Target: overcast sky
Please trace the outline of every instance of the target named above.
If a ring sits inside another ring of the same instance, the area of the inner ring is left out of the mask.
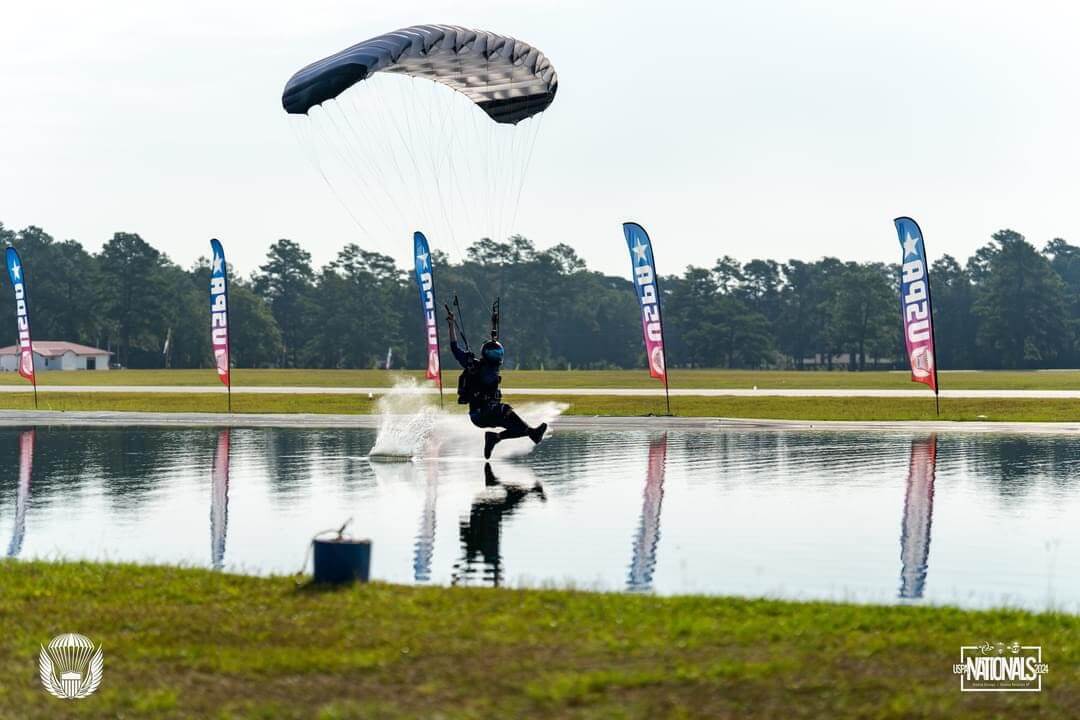
[[[897,261],[899,250],[891,219],[901,213],[920,220],[931,257],[947,252],[964,258],[1002,227],[1016,228],[1038,246],[1056,235],[1080,243],[1080,100],[1076,90],[1080,59],[1074,48],[1080,8],[1072,3],[795,1],[715,2],[409,2],[396,5],[321,0],[287,3],[189,0],[183,3],[101,2],[4,3],[0,8],[0,71],[5,91],[0,123],[0,221],[11,229],[35,224],[96,251],[115,230],[137,232],[184,267],[208,252],[207,238],[221,237],[233,263],[245,275],[257,266],[271,241],[286,236],[306,246],[321,265],[345,243],[365,239],[306,158],[280,106],[281,87],[297,68],[365,38],[415,23],[453,23],[518,36],[545,51],[560,74],[559,96],[544,118],[515,229],[543,246],[571,243],[594,269],[630,276],[619,223],[634,218],[651,230],[661,273],[711,263],[718,256],[813,259],[827,254],[847,259]],[[404,237],[399,248],[374,247],[406,260],[411,239]]]

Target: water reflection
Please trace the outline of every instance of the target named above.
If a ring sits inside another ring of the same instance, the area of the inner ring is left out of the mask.
[[[20,433],[18,441],[19,447],[19,456],[17,490],[13,530],[7,553],[8,557],[18,557],[22,547],[25,535],[26,513],[30,495],[35,439],[36,432],[32,429]]]
[[[646,477],[640,521],[633,545],[631,562],[627,584],[627,589],[631,591],[648,591],[652,589],[652,583],[657,557],[657,550],[660,540],[660,517],[666,466],[668,436],[665,432],[660,438],[650,441]]]
[[[438,469],[436,463],[430,462],[426,464],[425,473],[426,477],[424,498],[420,524],[415,540],[413,563],[413,578],[415,582],[429,582],[431,578],[437,520]]]
[[[899,599],[918,599],[923,597],[928,572],[936,465],[937,439],[935,434],[926,439],[912,440],[910,454],[900,541],[902,566]]]
[[[504,520],[513,515],[520,505],[534,493],[543,501],[547,501],[543,487],[537,480],[531,485],[501,482],[495,475],[490,463],[484,463],[484,490],[474,500],[468,517],[460,520],[460,539],[464,556],[454,565],[452,585],[464,585],[479,577],[481,584],[497,587],[501,585],[504,577],[500,544]]]
[[[230,445],[231,429],[221,429],[219,433],[211,473],[211,502],[210,517],[211,539],[211,566],[218,570],[223,569],[228,519],[228,502]]]
[[[43,427],[36,430],[0,429],[0,531],[10,556],[180,563],[259,573],[297,571],[310,535],[353,516],[355,532],[374,541],[374,577],[395,582],[497,585],[552,582],[630,591],[693,592],[986,605],[1000,600],[1043,610],[1052,586],[1055,603],[1080,608],[1080,443],[1070,436],[923,436],[876,433],[681,431],[557,432],[530,454],[487,465],[460,447],[430,448],[419,462],[374,467],[366,458],[376,436],[369,430],[70,428]],[[209,513],[210,553],[205,550]]]

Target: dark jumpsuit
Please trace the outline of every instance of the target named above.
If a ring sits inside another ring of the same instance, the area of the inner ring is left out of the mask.
[[[470,351],[463,350],[456,341],[452,341],[450,347],[455,358],[466,372],[476,373],[471,384],[477,390],[469,400],[469,416],[474,425],[482,428],[505,427],[499,434],[501,439],[509,439],[528,436],[530,427],[513,411],[510,405],[501,402],[499,365],[478,358]]]

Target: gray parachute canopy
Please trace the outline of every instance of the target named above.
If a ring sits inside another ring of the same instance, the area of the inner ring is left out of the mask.
[[[513,124],[544,111],[552,102],[557,90],[557,74],[546,56],[531,45],[507,36],[449,25],[417,25],[369,39],[301,69],[288,81],[282,96],[283,107],[289,114],[306,114],[311,108],[331,99],[377,72],[391,72],[426,78],[461,92],[498,123]]]

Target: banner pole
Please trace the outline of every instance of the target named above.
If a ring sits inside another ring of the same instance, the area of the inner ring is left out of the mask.
[[[662,298],[662,292],[660,278],[655,259],[655,250],[650,237],[650,252],[652,256],[654,279],[657,296],[657,304],[660,314],[660,330],[663,352],[665,395],[667,415],[672,416],[669,385],[669,366],[667,358],[667,347],[664,325],[664,316]]]
[[[920,236],[922,239],[924,258],[926,265],[925,271],[927,291],[927,302],[930,319],[934,384],[935,402],[935,413],[937,417],[940,414],[938,363],[936,353],[937,348],[936,337],[936,326],[933,309],[930,265],[928,255],[925,246],[925,239],[922,235],[920,227]]]
[[[32,384],[33,388],[34,406],[35,410],[39,409],[38,408],[38,397],[36,383],[36,369],[35,371]],[[31,350],[31,361],[33,361],[33,353]]]
[[[443,382],[443,364],[441,358],[441,335],[439,331],[439,323],[436,316],[435,325],[438,368],[438,382],[440,401],[440,409],[445,409],[445,404]],[[431,282],[432,302],[433,312],[437,314],[437,296],[436,291],[434,266],[432,262],[430,267],[431,273]]]

